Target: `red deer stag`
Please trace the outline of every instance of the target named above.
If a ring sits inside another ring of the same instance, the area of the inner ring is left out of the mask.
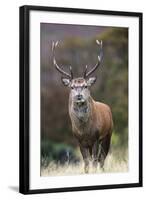
[[[109,150],[113,124],[112,115],[111,111],[109,106],[105,104],[100,102],[94,101],[90,94],[89,88],[95,83],[97,77],[88,77],[100,66],[103,56],[102,40],[100,43],[97,39],[96,42],[100,48],[100,52],[98,56],[98,62],[91,70],[87,72],[87,65],[83,77],[73,78],[72,68],[70,65],[70,73],[65,72],[64,70],[60,68],[56,61],[55,56],[55,49],[58,44],[58,42],[52,44],[53,59],[53,63],[56,68],[60,73],[65,76],[61,78],[64,85],[70,87],[69,104],[69,113],[71,120],[73,133],[77,140],[79,144],[80,149],[84,162],[84,167],[85,173],[89,173],[89,161],[91,160],[94,167],[96,170],[98,162],[99,162],[101,168],[103,168],[105,159],[107,155]]]

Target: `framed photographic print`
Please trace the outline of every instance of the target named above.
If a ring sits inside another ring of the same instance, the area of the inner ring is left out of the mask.
[[[89,190],[131,187],[138,187],[142,186],[142,13],[114,11],[79,9],[33,6],[22,6],[20,9],[20,192],[24,194]]]

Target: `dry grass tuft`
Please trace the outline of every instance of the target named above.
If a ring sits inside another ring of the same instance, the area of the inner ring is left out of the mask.
[[[78,165],[72,164],[68,164],[62,165],[56,164],[52,161],[46,168],[42,167],[41,170],[41,176],[53,176],[70,175],[75,175],[84,174],[84,164],[82,160]],[[117,172],[127,172],[128,170],[128,153],[120,153],[116,152],[111,154],[109,154],[106,159],[104,167],[104,173]],[[90,164],[90,169],[89,173],[103,173],[103,170],[98,167],[97,166],[96,172],[92,167]]]

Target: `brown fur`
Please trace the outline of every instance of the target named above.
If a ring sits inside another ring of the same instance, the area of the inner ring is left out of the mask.
[[[89,100],[89,112],[88,114],[87,121],[80,121],[80,119],[78,119],[74,113],[73,109],[71,107],[71,102],[72,100],[70,98],[69,105],[69,111],[72,124],[72,127],[74,135],[77,139],[79,143],[80,148],[85,164],[85,172],[88,173],[89,169],[89,157],[92,157],[93,163],[93,164],[96,168],[98,162],[100,163],[101,167],[103,167],[105,158],[108,153],[110,145],[110,141],[112,133],[112,130],[113,124],[111,111],[108,105],[98,102],[94,101],[91,96]]]

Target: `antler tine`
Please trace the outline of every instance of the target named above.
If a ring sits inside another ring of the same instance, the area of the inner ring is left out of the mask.
[[[71,65],[70,68],[71,79],[73,79],[73,73]]]
[[[55,48],[56,48],[58,44],[58,40],[57,42],[52,42],[52,46],[53,58],[53,63],[58,71],[62,74],[72,79],[73,75],[71,66],[70,65],[70,70],[71,74],[69,74],[60,68],[57,63],[55,57]]]
[[[87,73],[86,74],[87,68],[86,66],[86,68],[84,76],[86,78],[91,74],[100,66],[103,56],[103,50],[102,45],[102,41],[98,42],[100,41],[96,40],[97,45],[101,46],[100,47],[100,52],[98,56],[98,61],[96,65]]]
[[[84,73],[84,78],[86,78],[86,75],[88,66],[86,65]]]

